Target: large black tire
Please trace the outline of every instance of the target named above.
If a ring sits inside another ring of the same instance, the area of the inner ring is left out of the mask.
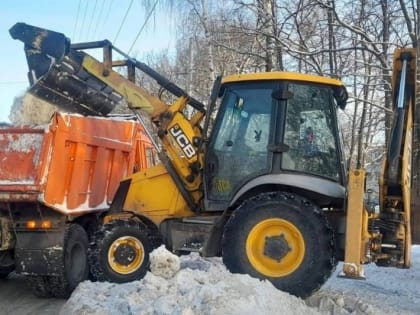
[[[9,265],[11,266],[1,266],[0,269],[0,279],[6,279],[10,273],[14,271],[14,265]]]
[[[3,251],[1,252],[0,253],[0,279],[4,279],[7,278],[10,273],[14,271],[15,268],[14,263],[13,255],[12,251]]]
[[[88,253],[89,243],[87,234],[83,227],[77,224],[67,224],[64,242],[63,257],[61,270],[61,274],[57,276],[49,276],[48,279],[49,286],[53,296],[59,298],[68,298],[73,291],[77,286],[81,282],[88,279],[89,268],[88,263]]]
[[[334,236],[326,218],[318,207],[306,199],[289,193],[277,192],[261,194],[244,202],[232,214],[225,227],[222,242],[222,250],[223,262],[232,273],[248,274],[254,277],[271,281],[276,288],[300,297],[307,297],[321,286],[329,278],[337,263],[334,254]]]
[[[128,282],[140,279],[144,277],[149,268],[149,255],[154,246],[154,239],[146,226],[133,220],[116,220],[100,227],[95,236],[89,252],[89,259],[92,275],[99,281],[106,281],[120,283]]]

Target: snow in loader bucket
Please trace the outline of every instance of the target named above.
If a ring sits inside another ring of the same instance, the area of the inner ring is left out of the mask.
[[[9,31],[13,39],[17,39],[23,42],[29,69],[28,76],[31,85],[28,92],[56,106],[63,111],[85,115],[104,116],[111,112],[122,99],[122,97],[106,84],[91,75],[83,69],[82,64],[85,54],[82,52],[71,49],[70,41],[64,34],[36,27],[22,23],[16,23]]]

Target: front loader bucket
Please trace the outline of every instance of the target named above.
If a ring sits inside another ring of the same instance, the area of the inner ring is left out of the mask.
[[[91,75],[83,69],[82,65],[85,53],[71,49],[70,40],[60,33],[36,27],[22,23],[16,23],[9,31],[12,37],[23,42],[29,69],[28,76],[31,85],[28,92],[56,106],[64,111],[88,115],[102,116],[110,113],[123,98],[106,84]]]

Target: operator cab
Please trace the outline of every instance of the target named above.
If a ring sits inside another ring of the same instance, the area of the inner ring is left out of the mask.
[[[243,194],[262,185],[274,185],[273,190],[282,189],[292,190],[296,189],[305,190],[307,194],[319,194],[325,205],[343,202],[345,195],[345,174],[337,122],[337,106],[344,108],[347,95],[346,90],[340,81],[322,77],[282,72],[231,76],[224,79],[220,93],[220,103],[207,150],[205,174],[207,209],[221,209],[232,204]]]

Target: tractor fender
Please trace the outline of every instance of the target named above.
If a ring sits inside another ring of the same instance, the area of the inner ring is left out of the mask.
[[[221,249],[221,242],[224,231],[225,225],[230,216],[232,210],[236,208],[238,204],[241,204],[242,200],[250,198],[258,194],[274,190],[272,186],[280,186],[279,190],[285,190],[297,192],[305,197],[305,195],[310,196],[317,196],[317,201],[324,200],[331,201],[331,200],[344,202],[346,191],[344,187],[338,183],[325,179],[307,175],[289,174],[273,174],[271,175],[264,175],[253,179],[241,187],[234,195],[229,205],[223,213],[214,228],[209,239],[203,247],[200,254],[205,257],[211,257],[220,253]],[[264,187],[265,186],[270,186],[270,188]]]
[[[295,188],[300,191],[306,191],[329,199],[338,200],[344,200],[346,195],[346,191],[345,187],[338,183],[330,180],[312,176],[300,174],[271,174],[269,175],[265,175],[252,179],[240,188],[234,195],[230,202],[229,206],[233,206],[238,200],[248,192],[259,186],[270,185],[277,185],[285,187]]]

